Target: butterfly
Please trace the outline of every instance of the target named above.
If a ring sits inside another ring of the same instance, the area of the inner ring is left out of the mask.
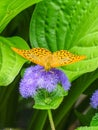
[[[44,48],[35,48],[28,50],[23,50],[16,48],[12,47],[13,52],[14,51],[26,59],[34,63],[44,67],[46,71],[47,70],[50,70],[52,68],[63,66],[76,62],[80,61],[81,60],[85,59],[85,56],[81,56],[75,55],[66,50],[62,50],[58,51],[52,53],[52,52]]]

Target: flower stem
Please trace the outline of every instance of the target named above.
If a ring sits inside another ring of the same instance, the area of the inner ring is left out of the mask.
[[[48,109],[48,115],[51,127],[51,130],[55,130],[54,122],[53,121],[52,114],[50,109]]]

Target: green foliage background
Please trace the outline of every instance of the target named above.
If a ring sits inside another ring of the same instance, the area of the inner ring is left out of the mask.
[[[30,65],[26,60],[19,56],[10,49],[14,46],[23,49],[28,49],[34,47],[43,47],[48,49],[53,52],[61,49],[65,50],[69,50],[71,52],[75,54],[81,55],[85,55],[86,59],[82,61],[63,67],[58,68],[65,72],[72,83],[72,86],[68,96],[65,97],[61,105],[57,110],[53,111],[54,120],[57,130],[67,129],[76,118],[71,112],[75,110],[73,106],[76,101],[81,94],[84,93],[87,95],[86,99],[82,101],[83,102],[77,106],[77,111],[84,112],[89,105],[89,98],[93,91],[98,88],[97,86],[98,70],[97,71],[98,63],[98,1],[96,0],[93,1],[89,0],[54,0],[42,0],[44,1],[36,0],[11,0],[13,1],[5,0],[6,1],[0,0],[0,30],[1,34],[0,39],[0,96],[0,128],[11,127],[23,127],[18,123],[22,116],[25,118],[23,120],[25,125],[26,120],[29,120],[25,127],[28,130],[40,130],[44,129],[51,130],[47,118],[47,111],[33,110],[28,106],[33,104],[29,104],[31,99],[26,100],[22,99],[18,93],[18,85],[20,77],[20,70],[25,67]],[[31,112],[32,114],[27,113],[27,117],[24,115],[20,116],[18,115],[26,110],[29,110],[25,112]],[[82,125],[84,124],[81,122],[82,114],[76,114]],[[90,116],[88,123],[91,119]],[[91,107],[89,111],[92,111]],[[32,5],[36,3],[33,7]],[[88,117],[88,114],[85,115]],[[85,104],[84,106],[81,104]],[[68,121],[70,118],[70,122]]]

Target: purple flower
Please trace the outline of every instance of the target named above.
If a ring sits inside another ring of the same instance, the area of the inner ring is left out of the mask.
[[[52,69],[48,71],[45,70],[44,67],[37,65],[36,66],[32,66],[26,69],[25,74],[24,72],[24,76],[21,80],[19,90],[21,95],[25,98],[29,97],[33,97],[36,93],[38,89],[45,89],[49,92],[51,92],[56,88],[58,83],[59,83],[63,86],[66,91],[69,90],[71,85],[68,79],[64,73],[60,70],[56,69]]]
[[[91,98],[90,99],[90,103],[93,108],[97,109],[98,107],[98,90],[96,90],[93,94]]]

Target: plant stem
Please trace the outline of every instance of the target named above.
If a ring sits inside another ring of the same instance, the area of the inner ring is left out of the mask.
[[[51,127],[51,130],[55,130],[54,122],[53,121],[52,114],[50,109],[48,109],[48,115]]]

